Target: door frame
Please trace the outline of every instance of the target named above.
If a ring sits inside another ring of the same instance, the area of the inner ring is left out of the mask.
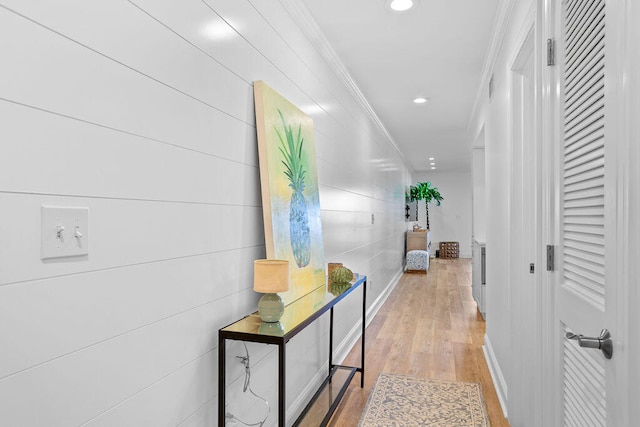
[[[627,254],[628,262],[624,273],[625,283],[625,288],[629,290],[627,306],[629,328],[626,332],[629,345],[628,360],[635,361],[640,360],[640,332],[637,327],[640,323],[640,291],[638,287],[638,277],[640,277],[640,265],[637,261],[640,257],[640,201],[640,150],[640,145],[637,140],[640,135],[640,106],[640,30],[637,25],[631,25],[640,21],[640,2],[625,1],[625,16],[627,20],[626,43],[627,51],[624,57],[626,61],[624,68],[629,78],[623,91],[627,96],[625,107],[628,117],[635,118],[625,127],[628,131],[625,140],[628,164],[624,166],[628,171],[628,178],[630,183],[635,183],[636,187],[629,190],[629,218],[635,218],[629,222],[629,226]],[[631,404],[628,419],[640,420],[640,405],[636,405],[640,399],[640,369],[637,364],[629,363],[629,381],[628,396],[629,402],[636,402],[636,404]]]
[[[560,196],[559,173],[561,161],[556,144],[562,137],[560,125],[561,107],[558,99],[561,81],[560,67],[546,65],[541,68],[541,108],[542,162],[541,185],[542,189],[541,212],[542,241],[558,250],[560,232],[559,223],[555,218],[560,218]],[[559,276],[557,268],[551,271],[545,270],[541,275],[541,299],[542,303],[541,316],[542,346],[542,365],[551,368],[540,371],[545,393],[541,396],[543,409],[542,425],[561,425],[558,402],[561,397],[557,383],[562,374],[556,361],[559,343],[556,336],[555,296],[554,288]],[[539,12],[538,17],[541,29],[539,33],[539,45],[544,47],[549,39],[554,41],[556,52],[560,51],[561,43],[559,36],[561,32],[560,20],[557,16],[558,9],[556,4],[559,0],[539,0]],[[545,51],[541,50],[538,54],[543,55]]]
[[[510,160],[509,205],[508,217],[511,224],[511,230],[524,230],[519,234],[511,234],[508,243],[508,276],[512,285],[509,290],[511,338],[515,354],[512,358],[511,371],[512,385],[509,390],[508,407],[511,422],[541,425],[543,414],[543,379],[537,374],[543,370],[542,351],[538,345],[542,339],[541,326],[544,318],[541,301],[541,273],[545,270],[539,248],[544,241],[542,233],[540,207],[542,202],[540,185],[533,185],[535,189],[531,206],[526,205],[526,198],[519,196],[529,178],[534,183],[539,182],[543,175],[541,101],[541,62],[540,26],[538,2],[532,2],[508,60],[508,85],[510,96],[510,104],[508,122],[508,134],[511,142],[508,146],[508,156]],[[522,114],[522,82],[523,54],[531,52],[532,70],[529,126],[534,135],[526,140],[519,136],[526,119],[519,120],[514,114]],[[523,168],[523,172],[516,180],[517,166],[524,166],[523,158],[528,151],[532,151],[535,156],[533,167]],[[535,224],[535,229],[530,233],[524,232],[527,207],[534,211],[530,218]],[[527,270],[529,261],[535,263],[535,274],[531,277]],[[528,249],[524,241],[526,236],[531,238]],[[534,345],[533,351],[525,345],[529,342]],[[528,310],[525,306],[527,299],[532,306]],[[527,149],[526,143],[533,144],[532,150]],[[520,143],[520,147],[513,146]]]
[[[607,283],[616,283],[615,292],[611,299],[607,298],[607,313],[611,312],[609,305],[611,300],[616,313],[612,320],[611,332],[614,342],[614,356],[618,361],[609,367],[607,380],[607,414],[610,425],[630,425],[631,420],[637,420],[637,381],[629,381],[630,377],[638,380],[640,370],[637,366],[638,326],[637,274],[638,270],[638,228],[639,216],[638,203],[640,187],[638,179],[638,141],[633,138],[640,136],[638,124],[640,113],[638,98],[640,94],[638,83],[639,71],[637,58],[640,53],[638,41],[640,33],[633,18],[640,17],[637,0],[607,1],[605,8],[608,42],[604,49],[609,62],[605,78],[606,95],[609,100],[605,105],[605,123],[610,143],[605,146],[605,156],[616,161],[605,164],[605,174],[609,174],[615,183],[614,191],[609,194],[610,208],[609,217],[615,227],[613,235],[606,238],[605,243],[615,249],[613,262],[615,267],[604,270]],[[635,236],[631,235],[635,226]],[[634,292],[636,297],[632,303]]]

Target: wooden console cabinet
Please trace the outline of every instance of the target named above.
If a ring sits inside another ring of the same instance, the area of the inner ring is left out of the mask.
[[[412,250],[423,250],[429,252],[431,255],[430,245],[431,247],[430,231],[428,230],[426,231],[418,232],[408,231],[406,237],[406,251],[407,253]]]

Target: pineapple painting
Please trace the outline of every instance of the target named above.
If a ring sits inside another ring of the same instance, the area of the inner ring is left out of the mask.
[[[282,296],[286,304],[326,284],[318,183],[313,123],[310,117],[262,81],[255,81],[254,92],[262,200],[266,255],[267,259],[282,259],[290,261],[290,290]]]
[[[293,254],[298,267],[304,267],[308,265],[310,260],[310,235],[307,206],[303,192],[305,185],[305,177],[306,171],[302,163],[302,151],[304,139],[301,133],[301,125],[299,125],[294,140],[294,133],[291,126],[287,124],[282,113],[278,108],[278,113],[281,120],[285,136],[275,127],[275,131],[281,143],[279,150],[283,158],[282,163],[285,168],[284,173],[289,180],[289,186],[292,190],[289,218],[290,241]]]

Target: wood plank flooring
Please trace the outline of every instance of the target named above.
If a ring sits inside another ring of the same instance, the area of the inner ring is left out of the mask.
[[[374,381],[380,372],[410,375],[418,377],[460,381],[477,382],[481,384],[490,421],[492,427],[510,426],[503,415],[482,350],[485,324],[477,309],[471,293],[471,261],[464,259],[448,260],[436,259],[431,262],[428,274],[405,274],[369,326],[366,333],[366,364],[365,387],[361,390],[359,374],[354,378],[330,423],[331,427],[342,427],[357,426]],[[360,346],[358,341],[344,361],[346,365],[359,366]]]

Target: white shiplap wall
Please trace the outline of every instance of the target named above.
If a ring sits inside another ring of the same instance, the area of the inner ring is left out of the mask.
[[[217,409],[217,329],[255,310],[258,295],[252,291],[252,261],[265,255],[251,81],[262,79],[312,116],[315,125],[326,261],[340,261],[369,277],[369,306],[378,299],[401,271],[404,235],[404,190],[411,173],[389,139],[308,38],[285,7],[273,0],[232,1],[200,0],[65,1],[0,0],[0,204],[2,208],[0,264],[0,425],[32,426],[105,425],[215,425]],[[40,206],[88,206],[91,242],[88,260],[43,263],[40,259]],[[295,407],[325,361],[327,327],[326,320],[294,340],[288,351],[290,365],[288,405]],[[274,352],[252,345],[253,389],[275,399]],[[357,321],[358,300],[354,298],[337,311],[336,347],[347,347]],[[229,392],[238,415],[256,405],[229,385]],[[240,366],[229,365],[231,379],[241,377]],[[216,26],[228,35],[222,39],[212,38]]]

